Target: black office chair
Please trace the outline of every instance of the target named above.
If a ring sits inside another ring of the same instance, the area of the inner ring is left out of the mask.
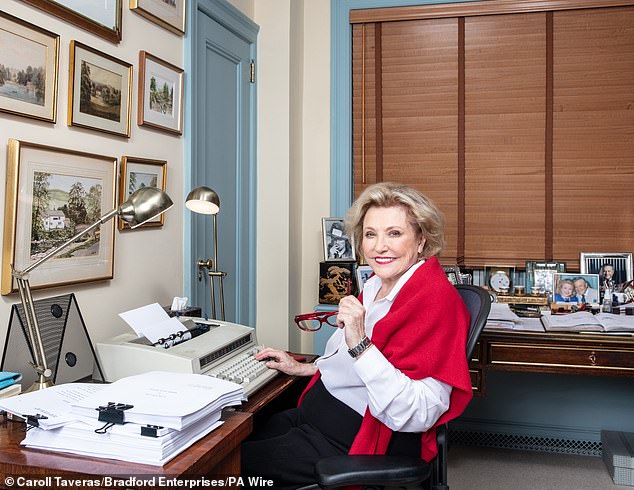
[[[352,485],[358,485],[374,487],[390,487],[425,488],[435,490],[448,490],[447,479],[447,424],[437,427],[437,440],[438,454],[435,459],[427,463],[418,458],[410,457],[376,455],[344,455],[325,458],[318,462],[315,469],[317,485],[303,488],[337,488]],[[466,348],[467,360],[471,360],[472,355],[480,335],[485,325],[490,309],[491,302],[489,293],[480,287],[469,285],[457,285],[456,287],[470,314],[470,325]]]

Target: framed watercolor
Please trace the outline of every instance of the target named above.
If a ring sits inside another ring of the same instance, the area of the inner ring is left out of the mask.
[[[70,41],[70,67],[69,92],[68,125],[86,128],[126,137],[130,136],[130,116],[132,73],[132,65],[73,40]]]
[[[627,252],[615,253],[581,253],[580,255],[580,269],[582,273],[593,274],[599,274],[600,278],[601,284],[607,280],[612,282],[611,287],[633,280],[633,272],[632,253]]]
[[[572,273],[555,273],[553,281],[553,303],[583,303],[596,305],[600,302],[599,283],[599,274]]]
[[[119,191],[119,204],[122,204],[134,192],[140,188],[145,187],[155,187],[164,191],[166,190],[166,172],[167,162],[162,160],[156,160],[127,156],[123,156],[121,161]],[[159,216],[135,229],[150,227],[159,227],[164,225],[164,212]],[[119,230],[130,229],[129,225],[119,218],[118,223]]]
[[[552,294],[554,290],[554,274],[565,272],[565,263],[555,261],[551,262],[543,261],[526,261],[526,292],[545,293]],[[531,288],[540,288],[534,290]]]
[[[114,43],[120,43],[122,36],[122,0],[85,1],[71,0],[21,0],[25,2],[60,18],[72,24],[80,27],[96,35]]]
[[[356,269],[357,289],[359,293],[363,291],[364,284],[370,277],[373,273],[372,268],[368,265],[358,265]]]
[[[130,10],[134,11],[155,23],[177,34],[181,35],[185,34],[186,5],[186,0],[130,0]]]
[[[356,261],[354,245],[351,239],[345,233],[344,226],[344,222],[342,218],[324,217],[322,220],[322,231],[323,237],[324,257],[326,261]]]
[[[2,49],[0,55],[0,111],[54,123],[56,122],[57,79],[59,58],[59,35],[46,30],[0,11],[0,45]]]
[[[117,158],[58,148],[9,139],[8,146],[1,289],[1,293],[5,295],[18,290],[11,275],[11,269],[23,270],[45,253],[75,235],[81,228],[92,224],[115,207],[115,197]],[[111,279],[113,275],[114,237],[114,219],[79,240],[59,256],[49,260],[30,273],[30,284],[34,289],[92,281]]]
[[[182,135],[183,116],[184,70],[160,59],[144,51],[139,52],[139,73],[138,90],[139,94],[138,109],[138,125],[151,127]]]

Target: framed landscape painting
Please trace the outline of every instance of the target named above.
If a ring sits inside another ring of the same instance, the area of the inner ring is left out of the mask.
[[[154,187],[164,191],[166,190],[166,170],[167,162],[163,160],[154,160],[129,156],[123,156],[121,163],[119,193],[119,204],[122,204],[135,191],[143,187]],[[151,227],[159,227],[164,225],[164,212],[159,216],[135,229]],[[130,229],[130,225],[118,218],[118,226],[119,230]]]
[[[178,134],[182,134],[183,116],[183,99],[184,81],[183,70],[144,51],[139,52],[139,80],[138,125],[151,127]]]
[[[58,17],[72,24],[80,27],[96,35],[117,44],[121,41],[122,9],[122,0],[21,0],[25,3],[29,4]]]
[[[130,133],[130,115],[132,72],[132,65],[73,40],[70,43],[70,68],[68,125],[87,128],[122,136],[129,137]]]
[[[51,32],[0,11],[0,111],[54,123],[56,119],[57,80],[59,51],[59,36]]]
[[[177,34],[181,35],[185,33],[186,4],[186,0],[130,0],[130,9],[157,24]]]
[[[8,145],[5,211],[2,266],[2,295],[18,290],[11,274],[12,265],[19,272],[115,208],[115,195],[117,158],[46,146],[10,139]],[[114,234],[114,219],[77,240],[60,255],[52,258],[30,273],[31,288],[41,288],[113,278]]]

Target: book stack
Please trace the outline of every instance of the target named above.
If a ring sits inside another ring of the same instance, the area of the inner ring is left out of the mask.
[[[601,433],[601,437],[603,452],[603,459],[610,474],[613,480],[616,485],[623,485],[634,486],[634,433],[630,433],[613,431],[603,431]]]
[[[22,444],[27,447],[161,466],[222,424],[221,413],[224,407],[238,405],[245,399],[243,388],[235,383],[203,375],[160,372],[152,372],[120,379],[109,385],[76,383],[56,386],[36,392],[25,394],[6,401],[0,400],[0,408],[25,418],[32,429],[27,431]]]
[[[17,383],[22,379],[22,374],[11,372],[0,372],[0,399],[9,397],[17,395],[21,392],[21,384]]]

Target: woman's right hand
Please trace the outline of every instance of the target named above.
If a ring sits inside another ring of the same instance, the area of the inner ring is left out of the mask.
[[[286,352],[269,347],[266,347],[255,354],[256,360],[265,362],[267,367],[272,369],[276,369],[286,374],[300,376],[310,376],[314,375],[317,369],[313,363],[300,363],[292,357]]]

